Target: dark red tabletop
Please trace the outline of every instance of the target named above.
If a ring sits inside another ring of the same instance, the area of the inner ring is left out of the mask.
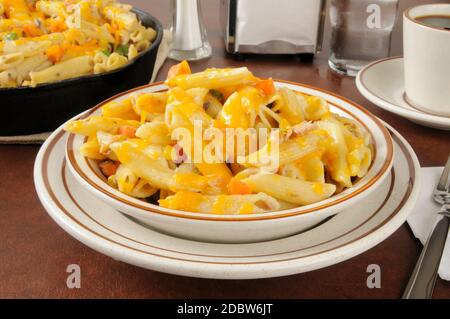
[[[399,298],[409,278],[422,247],[406,224],[383,242],[361,255],[336,265],[307,273],[280,278],[256,280],[237,280],[229,281],[188,278],[170,275],[147,270],[116,261],[90,249],[67,234],[53,222],[40,203],[36,194],[33,181],[33,163],[40,146],[0,145],[0,297],[15,298],[37,297],[54,298],[212,298],[335,298]],[[213,50],[213,56],[208,59],[191,63],[192,70],[198,71],[211,66],[219,67],[247,65],[256,75],[299,82],[320,87],[344,96],[362,105],[398,130],[411,144],[417,154],[422,166],[443,166],[450,151],[450,133],[419,126],[379,108],[369,102],[358,92],[353,78],[342,77],[331,72],[327,67],[329,26],[325,30],[325,48],[311,64],[300,63],[296,58],[259,56],[240,61],[234,59],[225,53],[219,16],[219,0],[203,0],[202,4],[205,23]],[[127,0],[131,3],[151,13],[167,27],[170,17],[169,10],[170,0]],[[66,267],[70,264],[80,264],[82,275],[82,285],[80,289],[68,289],[66,285]],[[367,274],[366,269],[369,264],[381,265],[381,289],[369,289],[366,284]],[[392,38],[392,55],[401,55],[402,40],[400,20]],[[434,298],[450,298],[450,283],[439,279],[434,294]],[[420,3],[432,3],[436,0],[400,0],[400,9]],[[156,80],[163,80],[170,66],[176,62],[167,59]]]

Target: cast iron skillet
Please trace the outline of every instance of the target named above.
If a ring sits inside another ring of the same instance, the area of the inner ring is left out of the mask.
[[[152,75],[157,53],[163,34],[163,29],[159,21],[148,13],[138,9],[132,9],[146,27],[151,27],[156,30],[157,35],[150,47],[130,63],[122,68],[106,73],[95,75],[90,75],[48,84],[43,84],[34,88],[26,87],[0,89],[0,136],[24,135],[29,134],[51,131],[55,129],[67,120],[79,113],[120,92],[149,83]]]

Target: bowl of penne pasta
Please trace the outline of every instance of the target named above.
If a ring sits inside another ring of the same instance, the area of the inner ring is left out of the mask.
[[[0,104],[5,106],[0,121],[0,135],[23,135],[51,131],[75,115],[92,107],[110,96],[150,82],[158,49],[164,32],[159,21],[148,13],[116,0],[104,0],[100,1],[88,0],[0,0]]]
[[[80,183],[96,196],[121,212],[162,232],[185,238],[213,242],[255,242],[284,237],[303,231],[350,207],[357,208],[358,202],[376,191],[390,173],[393,161],[393,143],[388,131],[378,119],[359,105],[328,92],[301,84],[256,77],[246,67],[221,69],[213,68],[192,74],[187,61],[171,67],[166,81],[134,89],[111,98],[66,123],[64,127],[70,133],[67,140],[66,155],[69,169]]]

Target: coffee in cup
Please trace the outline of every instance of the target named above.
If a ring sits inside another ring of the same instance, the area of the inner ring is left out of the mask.
[[[413,7],[405,11],[403,20],[404,22],[404,56],[405,78],[405,98],[410,105],[422,111],[433,114],[443,116],[450,116],[450,4],[430,4]]]

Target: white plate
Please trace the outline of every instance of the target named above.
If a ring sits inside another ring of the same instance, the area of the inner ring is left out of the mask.
[[[362,107],[344,98],[328,92],[301,84],[282,81],[276,81],[277,87],[284,87],[307,94],[321,97],[328,101],[332,112],[359,122],[370,133],[375,149],[372,163],[366,175],[360,179],[351,187],[336,195],[313,204],[282,211],[270,212],[262,214],[233,215],[217,214],[205,214],[181,211],[160,207],[129,196],[110,186],[99,169],[95,161],[89,160],[81,154],[79,150],[85,141],[85,136],[70,134],[68,139],[66,156],[69,168],[81,185],[112,207],[133,217],[154,228],[166,233],[194,240],[201,240],[210,242],[233,243],[255,242],[276,239],[299,233],[318,224],[327,218],[355,205],[364,198],[377,191],[389,174],[393,161],[393,144],[391,136],[381,121]],[[113,101],[120,101],[126,98],[132,93],[155,92],[166,90],[166,86],[161,83],[154,83],[116,96],[78,117],[85,118],[92,114],[100,114],[102,104]]]
[[[67,168],[65,157],[65,145],[68,134],[60,128],[54,132],[42,147],[35,162],[34,176],[37,192],[42,203],[52,218],[71,235],[90,247],[117,260],[153,270],[180,275],[205,278],[240,279],[276,277],[309,271],[335,264],[364,252],[387,238],[402,225],[416,202],[420,185],[419,176],[419,163],[413,151],[406,141],[397,133],[393,133],[395,144],[395,161],[392,171],[378,192],[368,197],[350,209],[339,214],[315,228],[300,234],[277,240],[251,244],[215,244],[192,241],[173,237],[156,232],[139,224],[100,201],[78,184]]]
[[[393,57],[374,62],[363,68],[359,73],[356,79],[356,84],[358,89],[363,96],[376,105],[388,111],[406,118],[418,124],[434,128],[446,130],[450,130],[450,117],[440,116],[426,113],[410,105],[404,98],[404,77],[403,58],[399,57]]]

